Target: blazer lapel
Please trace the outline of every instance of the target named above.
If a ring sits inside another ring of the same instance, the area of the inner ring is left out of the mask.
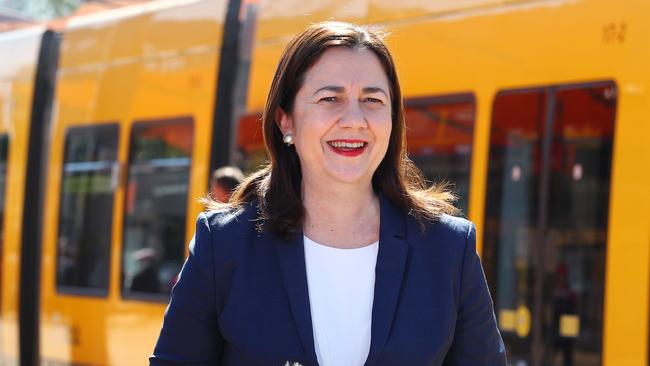
[[[291,313],[299,333],[305,354],[308,358],[311,365],[318,365],[314,344],[313,332],[305,262],[302,230],[299,230],[289,241],[285,241],[272,234],[266,234],[271,237],[276,250],[284,284],[290,306]]]
[[[371,336],[371,343],[368,357],[365,363],[366,366],[374,365],[377,361],[388,337],[397,306],[408,252],[408,246],[405,240],[405,217],[401,210],[394,206],[384,195],[380,195],[380,233],[378,253],[375,274],[375,288],[372,313]]]

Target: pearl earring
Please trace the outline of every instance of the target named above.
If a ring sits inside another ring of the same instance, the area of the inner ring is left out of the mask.
[[[294,144],[294,138],[292,134],[291,133],[287,133],[283,138],[283,142],[288,146],[290,146]]]

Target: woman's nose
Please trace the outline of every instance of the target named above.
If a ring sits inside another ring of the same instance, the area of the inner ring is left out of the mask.
[[[361,105],[360,101],[352,101],[347,103],[340,118],[339,123],[342,127],[353,128],[363,128],[367,127],[367,120]]]

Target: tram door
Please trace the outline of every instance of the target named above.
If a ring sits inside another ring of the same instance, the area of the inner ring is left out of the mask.
[[[585,366],[600,365],[602,358],[604,286],[609,195],[616,99],[615,85],[610,81],[583,85],[557,86],[535,89],[505,91],[498,94],[493,104],[485,214],[485,231],[483,261],[495,304],[499,327],[506,345],[509,363],[518,366]]]

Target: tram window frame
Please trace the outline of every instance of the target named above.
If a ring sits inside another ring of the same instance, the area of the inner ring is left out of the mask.
[[[132,291],[126,288],[127,275],[126,272],[126,256],[134,253],[134,251],[127,252],[126,248],[127,244],[126,234],[129,204],[130,199],[137,199],[129,196],[128,188],[132,177],[131,170],[134,162],[135,142],[138,132],[154,127],[161,127],[169,125],[189,125],[191,129],[191,139],[188,150],[189,150],[187,170],[187,189],[184,208],[185,218],[182,222],[183,230],[186,230],[187,217],[190,205],[190,191],[192,184],[193,151],[196,137],[196,125],[194,117],[190,116],[180,116],[171,118],[147,120],[138,120],[133,122],[129,134],[129,150],[126,164],[125,183],[127,190],[124,196],[124,203],[121,216],[122,224],[120,259],[119,292],[122,299],[129,300],[143,301],[155,303],[167,303],[171,295],[171,292],[158,292]],[[183,232],[183,236],[180,247],[182,254],[180,258],[180,265],[176,274],[177,276],[185,260],[185,249],[187,245],[186,237],[187,232]],[[146,249],[150,247],[146,246],[139,249]]]
[[[59,192],[59,204],[57,210],[58,223],[55,250],[55,267],[54,282],[56,293],[63,295],[78,296],[98,298],[107,298],[109,294],[111,283],[111,272],[114,216],[113,215],[115,207],[115,194],[119,186],[119,166],[120,126],[118,122],[110,122],[100,124],[71,126],[66,129],[64,135],[64,145],[61,169],[62,175],[61,184]],[[111,192],[109,216],[110,223],[107,227],[107,245],[105,249],[106,273],[106,283],[105,287],[87,287],[59,284],[60,254],[60,242],[62,226],[62,217],[65,175],[65,166],[70,139],[72,135],[85,132],[90,133],[94,132],[100,135],[102,130],[114,133],[114,160],[105,160],[111,164],[110,187]]]
[[[445,105],[468,104],[471,106],[473,115],[471,125],[468,163],[467,166],[467,180],[466,185],[467,189],[464,195],[460,194],[459,186],[457,182],[451,180],[447,171],[445,177],[428,177],[418,163],[416,164],[429,184],[434,183],[439,184],[444,182],[449,183],[452,190],[455,194],[459,195],[459,199],[455,204],[461,211],[461,215],[468,216],[471,189],[472,169],[472,163],[474,156],[474,141],[477,123],[477,99],[475,93],[471,91],[455,93],[434,95],[409,98],[404,99],[404,115],[407,137],[407,148],[410,149],[408,139],[408,135],[409,125],[407,116],[410,109],[434,107],[444,107]],[[414,162],[413,155],[409,150],[408,155]]]

